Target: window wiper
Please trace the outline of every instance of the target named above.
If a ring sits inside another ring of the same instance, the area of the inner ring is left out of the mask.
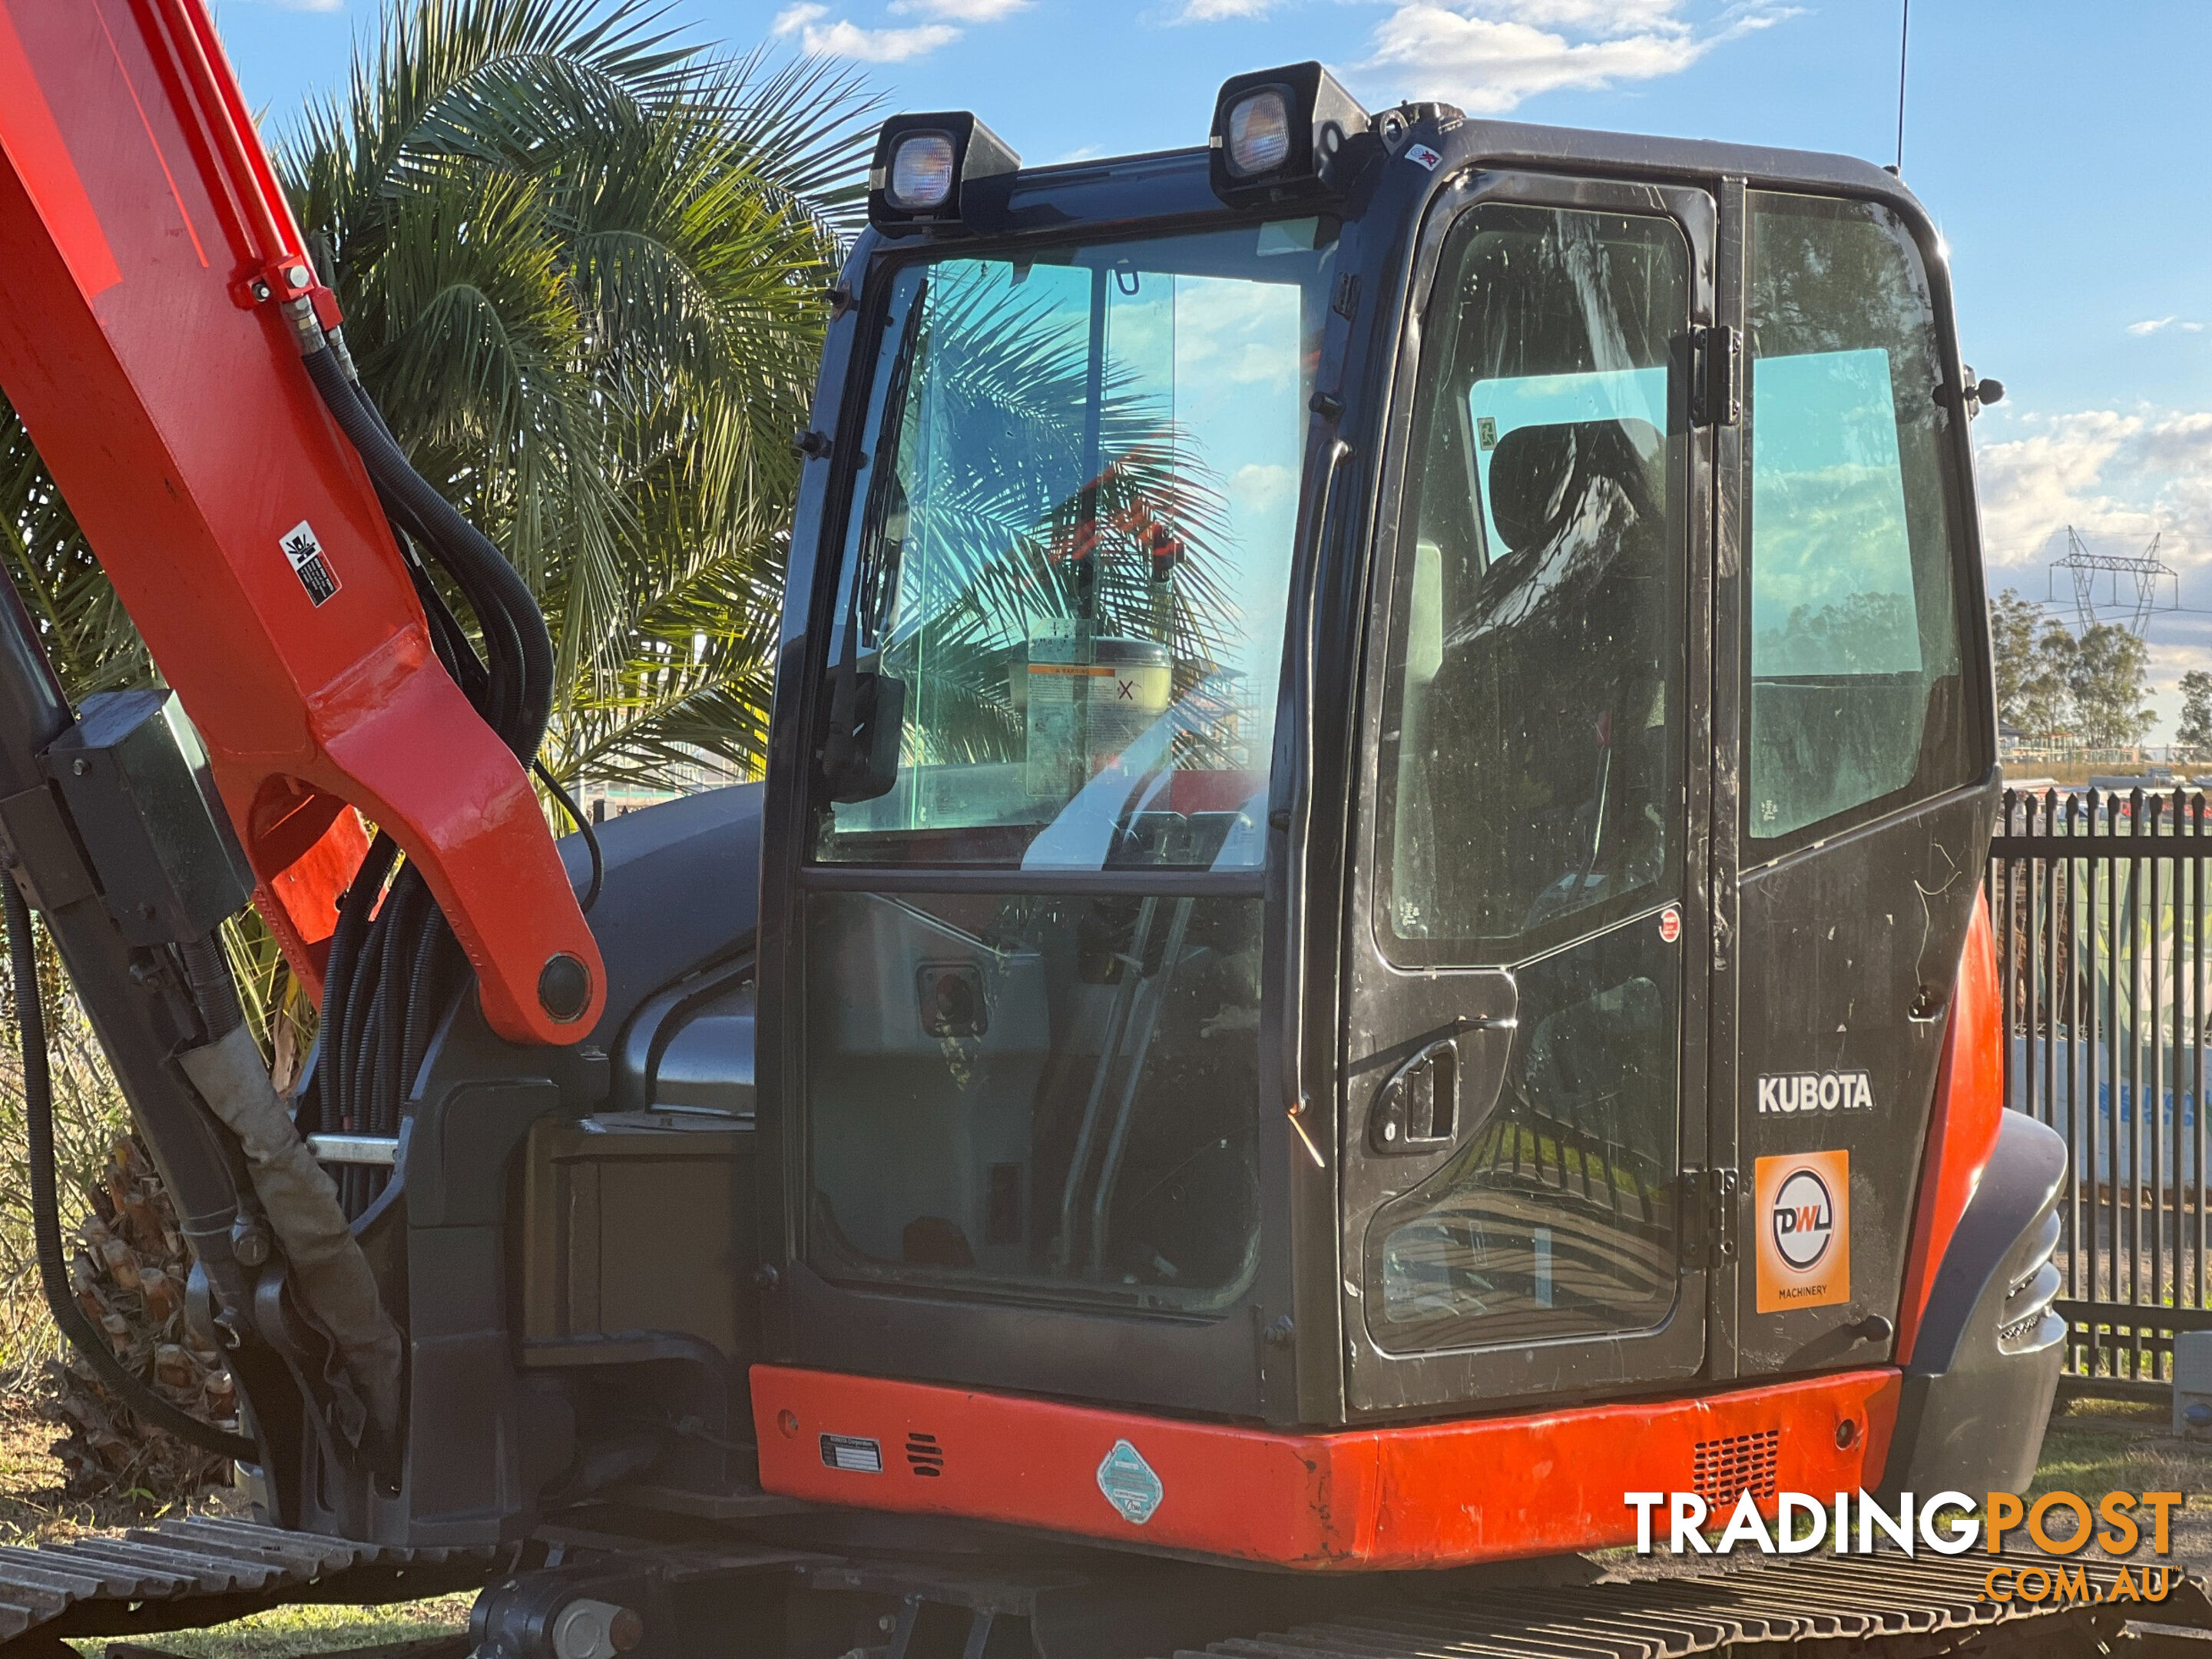
[[[898,448],[927,291],[927,276],[918,276],[884,394],[875,439],[876,462],[857,541],[850,595],[842,626],[843,647],[834,676],[828,727],[820,760],[830,800],[861,802],[886,795],[896,784],[902,735],[906,684],[882,672],[879,635],[895,595],[897,558],[905,537],[891,541],[886,534],[894,514],[904,520],[908,503],[897,474]],[[860,647],[864,622],[873,646],[863,667]]]

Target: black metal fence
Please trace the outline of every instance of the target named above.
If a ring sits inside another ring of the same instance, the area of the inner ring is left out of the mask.
[[[2212,1328],[2203,1102],[2207,1066],[2208,913],[2212,906],[2212,839],[2203,792],[2006,793],[1987,876],[2007,1028],[2007,1103],[2050,1124],[2067,1138],[2073,1156],[2057,1257],[2064,1284],[2057,1308],[2073,1327],[2067,1371],[2073,1391],[2165,1398],[2170,1390],[2173,1333]]]

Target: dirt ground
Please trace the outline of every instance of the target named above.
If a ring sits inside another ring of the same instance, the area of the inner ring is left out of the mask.
[[[2094,1497],[2111,1490],[2183,1492],[2190,1497],[2173,1521],[2172,1559],[2190,1571],[2212,1577],[2212,1444],[2184,1443],[2166,1435],[2166,1418],[2160,1408],[2109,1401],[2082,1401],[2063,1406],[2053,1419],[2033,1493],[2063,1488]],[[180,1659],[283,1659],[453,1637],[465,1628],[471,1597],[461,1595],[378,1608],[300,1608],[279,1610],[212,1630],[159,1636],[115,1644],[117,1659],[127,1652],[153,1650]],[[141,1524],[159,1514],[122,1504],[74,1504],[61,1498],[62,1467],[50,1448],[56,1432],[35,1394],[22,1390],[0,1398],[0,1542],[27,1544],[61,1540],[90,1531]],[[1710,1570],[1710,1562],[1677,1564],[1662,1557],[1637,1561],[1630,1552],[1607,1552],[1601,1559],[1608,1569],[1632,1574]],[[196,1511],[234,1512],[243,1507],[234,1492],[211,1488],[188,1507]],[[94,1639],[75,1644],[86,1659],[101,1659],[108,1644]]]

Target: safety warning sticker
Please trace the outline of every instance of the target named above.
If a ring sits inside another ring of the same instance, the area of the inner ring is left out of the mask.
[[[1756,1306],[1763,1313],[1849,1303],[1850,1295],[1848,1151],[1838,1150],[1758,1158],[1755,1167]]]
[[[1124,1519],[1135,1525],[1145,1525],[1157,1510],[1164,1495],[1164,1488],[1157,1474],[1129,1441],[1120,1438],[1099,1465],[1096,1476],[1100,1491]]]
[[[322,546],[309,521],[303,520],[283,537],[279,545],[314,605],[319,608],[338,592],[341,586],[331,569]]]

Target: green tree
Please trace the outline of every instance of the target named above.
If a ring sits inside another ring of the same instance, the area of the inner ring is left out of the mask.
[[[2183,701],[2176,729],[2176,740],[2179,744],[2197,748],[2212,748],[2212,672],[2194,669],[2185,673],[2179,683]]]
[[[2083,632],[2077,641],[2066,678],[2068,698],[2077,738],[2090,747],[2118,747],[2140,742],[2155,723],[2155,712],[2145,704],[2148,652],[2145,642],[2124,626],[2097,623]]]
[[[2070,722],[2070,684],[2078,647],[2072,634],[2057,620],[2046,618],[2021,671],[2016,696],[2017,724],[2049,743],[2063,734]]]
[[[2042,607],[2008,586],[1990,600],[1989,606],[1997,708],[2001,720],[2024,729],[2033,729],[2024,705],[2028,685],[2037,673],[2037,635],[2043,618]]]

